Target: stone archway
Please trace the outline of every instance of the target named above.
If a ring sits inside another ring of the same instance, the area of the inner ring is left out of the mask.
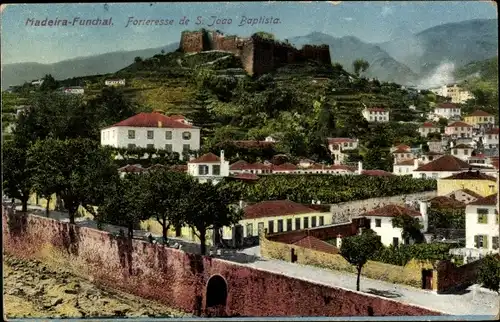
[[[218,275],[213,275],[208,281],[206,288],[206,293],[205,310],[212,311],[219,316],[224,314],[227,302],[228,292],[228,286],[226,280],[222,276]]]

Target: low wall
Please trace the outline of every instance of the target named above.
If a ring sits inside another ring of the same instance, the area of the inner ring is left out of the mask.
[[[217,293],[207,283],[213,280],[223,280],[227,291],[226,302],[223,306],[225,315],[234,316],[354,316],[378,315],[399,316],[441,315],[441,313],[368,294],[322,285],[221,260],[187,253],[158,245],[136,240],[129,241],[98,230],[76,226],[50,219],[2,209],[2,229],[4,241],[4,251],[20,258],[36,258],[53,265],[64,265],[72,268],[75,273],[97,282],[195,314],[204,314],[208,298],[212,301],[220,295],[221,287],[215,288]],[[216,274],[220,277],[212,279]]]
[[[444,293],[451,292],[467,288],[469,286],[477,282],[479,268],[484,260],[478,260],[458,267],[453,263],[449,261],[440,261],[437,266],[437,289],[438,293]]]
[[[260,241],[260,248],[261,256],[265,258],[281,260],[291,262],[291,250],[294,249],[294,253],[296,257],[296,262],[299,264],[316,266],[329,269],[356,273],[355,268],[350,264],[340,255],[335,255],[290,244],[270,240],[262,235]],[[393,283],[410,285],[414,287],[421,288],[422,284],[422,269],[433,269],[432,263],[413,260],[403,267],[369,260],[362,270],[362,275],[374,279],[386,281]]]
[[[432,198],[437,196],[437,191],[431,191],[429,192],[424,192],[412,194],[387,197],[375,198],[345,202],[331,205],[330,210],[332,214],[334,223],[339,223],[349,221],[352,217],[357,217],[368,211],[390,204],[395,204],[403,206],[407,200],[423,200]]]

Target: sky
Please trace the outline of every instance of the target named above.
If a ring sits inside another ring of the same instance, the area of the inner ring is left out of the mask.
[[[337,37],[354,36],[366,42],[377,43],[419,32],[436,25],[473,19],[486,19],[497,18],[497,7],[489,1],[381,1],[377,2],[313,1],[280,2],[265,1],[261,2],[161,3],[37,4],[9,5],[1,9],[1,48],[2,64],[22,62],[52,63],[73,58],[118,51],[160,47],[179,41],[182,30],[195,30],[203,27],[241,36],[248,36],[257,31],[267,31],[282,39],[305,35],[312,32],[322,32]],[[71,25],[75,18],[85,19],[112,19],[112,26],[89,26]],[[45,20],[67,20],[71,23],[66,26],[32,26],[30,21]],[[133,25],[134,20],[173,20],[173,25]],[[243,17],[255,19],[272,17],[273,24],[241,24]],[[218,16],[219,24],[211,27],[213,16]],[[179,23],[183,16],[189,19],[188,25]],[[197,17],[202,17],[204,25],[196,25]]]

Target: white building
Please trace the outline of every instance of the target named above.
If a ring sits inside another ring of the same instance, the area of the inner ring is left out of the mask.
[[[211,181],[215,184],[219,183],[223,178],[229,176],[229,161],[225,160],[224,155],[224,151],[222,150],[219,157],[212,153],[208,153],[203,155],[198,158],[189,161],[187,164],[188,169],[187,170],[188,174],[198,179],[202,183]]]
[[[66,94],[72,94],[79,95],[83,95],[84,93],[85,92],[83,87],[77,86],[72,86],[68,87],[65,87],[61,88],[61,91]]]
[[[414,170],[420,165],[425,164],[417,159],[408,159],[406,160],[400,161],[396,161],[396,159],[393,165],[393,174],[398,175],[412,175]],[[417,164],[417,166],[414,165]]]
[[[445,155],[438,158],[433,161],[423,165],[418,166],[418,162],[419,161],[415,160],[415,169],[412,174],[413,178],[417,178],[438,179],[448,177],[461,172],[466,171],[472,166],[464,161],[460,159],[450,155]]]
[[[389,111],[386,110],[382,108],[365,108],[362,112],[362,114],[365,119],[370,122],[389,122]]]
[[[474,97],[471,92],[467,91],[457,84],[452,84],[448,85],[444,85],[440,88],[430,89],[430,91],[440,96],[451,98],[451,102],[454,103],[465,103],[467,100],[475,98]]]
[[[38,80],[36,80],[31,82],[31,85],[39,86],[43,84],[44,80],[42,79]]]
[[[455,105],[450,103],[441,103],[434,108],[434,114],[444,118],[451,119],[449,118],[460,117],[461,115],[461,109]]]
[[[483,256],[489,253],[498,253],[499,247],[499,232],[498,197],[498,192],[484,198],[481,198],[467,205],[466,210],[466,249],[471,251],[466,256],[477,258],[479,254]]]
[[[440,133],[440,127],[430,122],[425,122],[418,130],[421,136],[426,137],[431,133]]]
[[[359,145],[359,140],[355,138],[328,138],[327,140],[328,144],[328,148],[332,155],[335,165],[343,164],[346,160],[348,156],[344,151],[352,151],[358,149]]]
[[[449,136],[452,138],[471,138],[473,135],[473,126],[470,125],[464,122],[458,121],[452,123],[445,127],[445,135]]]
[[[108,86],[125,86],[126,82],[125,79],[108,79],[110,80],[105,80],[105,85]]]
[[[402,228],[394,227],[392,220],[396,217],[406,214],[419,219],[423,227],[421,232],[426,232],[428,228],[427,203],[421,201],[420,206],[420,212],[415,210],[397,205],[387,205],[377,209],[368,212],[362,215],[370,220],[370,228],[380,236],[382,244],[386,246],[394,245],[395,246],[402,244],[411,244],[412,240],[404,240],[402,234]]]
[[[494,128],[496,129],[491,129],[486,131],[483,137],[483,146],[488,149],[498,149],[499,147],[499,128]]]
[[[191,150],[199,150],[200,146],[200,129],[191,125],[185,124],[168,117],[160,113],[155,112],[153,113],[140,113],[127,119],[115,124],[101,130],[101,145],[106,145],[118,148],[150,148],[166,150],[168,152],[175,152],[182,156],[183,152]]]
[[[451,151],[450,151],[453,156],[458,158],[464,161],[468,160],[472,154],[474,150],[471,146],[464,144],[458,144],[460,145],[453,146],[451,147]]]

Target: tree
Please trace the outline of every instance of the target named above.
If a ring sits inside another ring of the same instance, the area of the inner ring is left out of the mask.
[[[51,74],[49,74],[44,76],[42,84],[40,86],[40,91],[44,92],[56,90],[59,86],[59,84],[54,78]]]
[[[489,255],[484,258],[479,270],[478,278],[480,282],[485,287],[500,294],[500,260],[497,253],[494,255]]]
[[[145,211],[144,200],[146,192],[141,184],[141,176],[134,174],[128,174],[122,179],[117,178],[108,186],[108,190],[102,206],[99,207],[96,218],[98,222],[111,224],[119,226],[127,227],[127,235],[129,239],[133,239],[133,232],[142,220],[148,219],[148,212]]]
[[[391,153],[387,149],[383,149],[376,147],[375,148],[369,149],[367,153],[363,156],[364,167],[367,169],[375,169],[382,170],[390,172],[392,171],[393,162],[393,158]]]
[[[216,121],[210,106],[212,102],[212,98],[210,94],[207,90],[201,89],[196,95],[192,104],[191,112],[189,113],[188,118],[190,118],[192,122],[195,126],[201,127],[201,137],[209,137],[213,135],[213,132],[216,126]]]
[[[206,254],[206,235],[208,230],[221,227],[235,225],[241,218],[242,214],[241,210],[233,205],[235,195],[225,189],[223,190],[210,182],[204,183],[193,182],[190,191],[182,198],[181,207],[178,211],[182,216],[182,222],[191,228],[200,241],[200,246],[201,254]]]
[[[162,53],[160,54],[165,54],[165,50],[162,49],[160,52]]]
[[[62,140],[50,138],[43,141],[39,140],[28,150],[28,163],[33,174],[33,181],[39,189],[48,189],[44,180],[49,176],[53,178],[50,182],[50,187],[56,187],[56,192],[62,199],[69,214],[70,223],[74,223],[77,210],[81,205],[90,212],[94,210],[93,206],[99,206],[104,201],[109,183],[118,177],[118,173],[109,149],[100,146],[97,142],[87,139],[72,139]]]
[[[411,216],[407,214],[403,214],[395,217],[391,220],[394,227],[402,228],[402,235],[403,239],[408,240],[406,239],[411,239],[415,241],[415,243],[422,243],[425,241],[423,233],[421,232],[422,226],[418,218]]]
[[[123,92],[115,87],[105,87],[97,97],[89,102],[89,105],[94,112],[99,116],[100,126],[107,126],[128,118],[136,114],[137,106],[134,104],[124,96]]]
[[[275,40],[275,36],[272,33],[261,31],[257,32],[252,35],[265,39]]]
[[[360,289],[360,277],[362,269],[370,257],[383,247],[379,237],[373,230],[367,229],[362,234],[345,238],[342,240],[340,253],[348,262],[356,267],[357,271],[357,282],[356,287],[358,292]]]
[[[144,60],[140,57],[138,56],[134,58],[134,62],[137,63],[139,63],[143,61]]]
[[[3,189],[8,197],[18,199],[22,202],[22,211],[27,212],[27,205],[33,185],[32,178],[32,172],[28,165],[28,157],[26,147],[19,144],[19,141],[8,141],[4,143],[2,154],[3,158],[2,162],[3,184]]]
[[[360,73],[360,72],[364,72],[368,69],[370,65],[366,60],[361,59],[357,59],[353,62],[353,66],[355,74],[359,77]]]
[[[144,209],[148,209],[148,215],[154,217],[162,227],[162,235],[164,242],[166,242],[168,229],[173,225],[175,227],[180,227],[182,223],[182,217],[178,211],[183,198],[189,191],[193,183],[193,179],[184,173],[170,171],[166,168],[159,168],[142,175],[142,190],[145,191],[144,204]]]

